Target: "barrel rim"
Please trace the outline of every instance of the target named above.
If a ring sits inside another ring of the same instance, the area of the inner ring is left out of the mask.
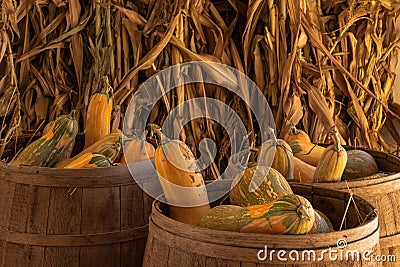
[[[266,242],[274,244],[285,242],[293,245],[298,244],[299,240],[293,244],[294,239],[292,235],[256,234],[258,233],[241,233],[208,229],[190,225],[176,221],[163,214],[162,209],[163,204],[157,200],[153,200],[152,211],[150,219],[156,226],[177,236],[194,239],[198,241],[210,243],[215,243],[221,240],[218,244],[227,244],[221,241],[229,240],[232,245],[239,246],[245,245],[243,240],[247,240],[246,245],[252,248],[259,248],[264,246]],[[325,242],[325,240],[330,240],[333,242],[345,237],[348,244],[356,242],[364,238],[375,234],[379,229],[377,211],[370,203],[359,197],[353,196],[354,200],[369,206],[372,212],[368,219],[362,224],[356,227],[339,231],[328,233],[320,233],[304,235],[307,236],[300,244],[299,248],[307,249],[310,244],[310,238],[315,242]],[[340,194],[350,195],[351,194],[341,191],[310,185],[298,184],[304,187],[310,187],[314,192],[320,190],[328,190]],[[320,246],[325,248],[333,245],[336,246],[336,243],[326,243]],[[315,243],[312,247],[315,248]]]
[[[5,161],[0,161],[0,181],[2,180],[14,183],[38,186],[49,187],[106,187],[132,185],[137,184],[130,172],[127,165],[112,166],[107,168],[90,168],[74,169],[56,168],[29,166],[15,166],[7,164]],[[136,172],[139,174],[148,174],[147,168],[149,163],[154,164],[152,160],[148,160],[137,163],[133,163]],[[145,178],[143,182],[147,181]],[[146,175],[142,177],[147,177]]]
[[[293,238],[291,241],[291,246],[278,247],[273,243],[269,243],[265,242],[262,246],[254,246],[254,243],[239,244],[226,242],[215,242],[217,239],[212,231],[207,234],[211,236],[210,242],[199,239],[194,239],[193,236],[181,236],[167,231],[167,229],[161,227],[150,220],[149,229],[149,235],[146,248],[145,259],[149,260],[157,249],[157,246],[153,245],[154,240],[160,239],[157,243],[170,248],[191,254],[226,260],[242,261],[252,263],[259,263],[263,264],[263,260],[258,259],[257,255],[259,255],[260,251],[268,248],[269,251],[273,250],[277,252],[282,250],[287,252],[295,250],[302,253],[313,250],[317,255],[321,255],[331,248],[326,246],[319,248],[310,243],[310,247],[298,246],[293,246]],[[377,251],[379,239],[379,226],[373,233],[351,243],[348,243],[344,250],[352,251],[356,250],[361,253],[365,251]],[[316,262],[310,258],[301,259],[301,264],[312,264]],[[299,263],[295,260],[293,261],[288,259],[284,264],[294,264]],[[276,263],[276,253],[273,260],[270,259],[266,262]],[[330,262],[330,259],[324,259],[320,261],[318,257],[319,262]],[[236,237],[229,239],[233,241]]]

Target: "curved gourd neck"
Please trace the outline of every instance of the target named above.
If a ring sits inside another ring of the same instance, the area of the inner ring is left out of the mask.
[[[343,146],[342,148],[341,143],[338,131],[337,132],[336,126],[331,132],[331,134],[333,137],[335,145],[335,149],[336,151],[340,151],[343,150]]]

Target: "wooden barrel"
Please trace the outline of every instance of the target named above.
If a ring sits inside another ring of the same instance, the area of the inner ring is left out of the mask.
[[[396,256],[397,262],[385,262],[383,266],[399,266],[400,258],[400,171],[400,158],[386,153],[369,149],[357,148],[367,152],[374,157],[378,165],[380,171],[392,174],[379,178],[362,178],[345,182],[333,183],[318,183],[316,185],[332,189],[347,191],[351,189],[353,193],[369,201],[373,206],[377,208],[379,216],[380,234],[380,241],[381,255],[392,255]],[[348,151],[351,147],[345,147]]]
[[[379,227],[376,213],[373,206],[361,198],[354,197],[358,210],[351,204],[347,214],[345,222],[346,230],[321,234],[289,235],[252,234],[213,230],[192,226],[177,222],[167,216],[167,206],[157,201],[154,202],[149,224],[149,232],[143,264],[144,267],[174,266],[186,267],[191,266],[310,266],[379,266],[379,263],[364,261],[361,256],[360,261],[355,261],[349,256],[349,261],[331,261],[326,255],[323,260],[318,261],[323,250],[335,249],[339,240],[343,243],[343,239],[348,245],[342,250],[338,249],[337,255],[340,260],[340,251],[345,255],[345,251],[356,250],[362,253],[370,250],[374,256],[379,249]],[[305,196],[310,200],[315,208],[325,212],[332,221],[335,229],[339,228],[350,194],[344,192],[317,187],[309,185],[293,184],[292,187],[295,193]],[[357,212],[365,220],[362,224],[358,219]],[[293,262],[288,255],[292,253]],[[332,251],[332,259],[336,255]],[[276,256],[279,252],[281,260]],[[346,255],[341,257],[346,260]],[[316,254],[314,262],[314,255],[312,251]],[[295,255],[297,251],[299,258]],[[275,253],[271,254],[272,249]]]
[[[151,210],[152,199],[134,182],[126,165],[107,168],[79,169],[80,170],[48,168],[8,166],[5,162],[0,162],[0,266],[141,266],[148,232],[148,216]],[[140,163],[136,172],[140,174]],[[146,176],[146,168],[141,171]]]

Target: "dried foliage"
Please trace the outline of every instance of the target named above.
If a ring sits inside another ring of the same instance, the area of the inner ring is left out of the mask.
[[[112,127],[118,127],[131,96],[142,82],[158,71],[172,65],[190,61],[208,61],[224,63],[245,73],[254,80],[266,97],[274,114],[279,134],[283,135],[291,124],[301,124],[314,141],[327,141],[326,132],[336,124],[343,141],[349,144],[389,150],[388,144],[379,132],[385,123],[396,142],[400,144],[400,133],[393,127],[400,114],[400,107],[393,103],[394,63],[400,38],[395,33],[397,11],[400,1],[322,0],[265,0],[233,1],[135,0],[131,1],[113,0],[81,1],[42,0],[28,1],[3,0],[1,5],[0,28],[0,115],[2,119],[1,137],[3,145],[21,130],[35,130],[62,113],[68,113],[74,108],[83,131],[86,108],[90,97],[96,91],[99,78],[107,74],[114,88],[114,101],[117,105]],[[247,105],[235,95],[222,88],[207,84],[193,84],[175,89],[165,96],[152,113],[151,122],[161,123],[171,109],[190,98],[206,96],[221,100],[234,108],[248,128],[251,145],[258,145],[258,127]],[[198,119],[185,126],[180,138],[198,154],[197,145],[205,137],[216,140],[218,147],[217,159],[207,175],[216,177],[229,156],[229,137],[222,127],[210,120]]]

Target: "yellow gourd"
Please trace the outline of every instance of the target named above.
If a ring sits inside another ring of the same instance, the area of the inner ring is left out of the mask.
[[[264,161],[268,166],[268,161],[273,158],[271,167],[275,169],[287,179],[293,179],[294,166],[293,161],[293,155],[291,147],[282,139],[277,139],[271,128],[270,130],[272,135],[272,139],[265,141],[261,146],[260,151],[258,155],[258,160],[259,164]]]
[[[179,140],[169,140],[165,138],[157,126],[153,126],[154,133],[161,139],[161,143],[156,149],[154,157],[154,161],[158,176],[167,201],[171,203],[186,203],[186,206],[179,205],[169,205],[169,216],[178,221],[192,225],[198,225],[202,217],[209,211],[210,207],[208,203],[208,198],[202,174],[196,171],[195,162],[195,157],[187,145]]]
[[[326,148],[316,168],[313,178],[314,182],[339,182],[345,169],[347,161],[347,153],[345,149],[341,146],[340,139],[336,130],[334,130],[332,134],[334,138],[335,144],[332,145]]]

